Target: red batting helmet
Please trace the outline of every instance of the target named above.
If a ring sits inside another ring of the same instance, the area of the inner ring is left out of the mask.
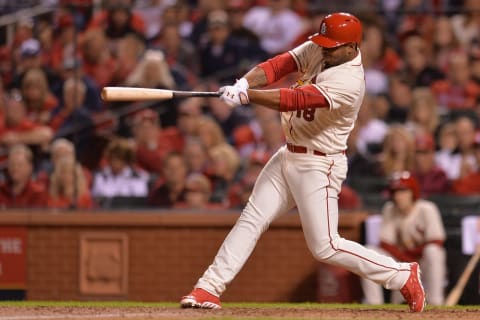
[[[311,36],[310,40],[322,47],[329,48],[334,48],[349,43],[355,43],[359,45],[362,39],[362,26],[360,20],[351,14],[339,12],[341,13],[332,13],[323,18],[322,22],[320,24],[319,32]]]
[[[420,186],[418,182],[407,170],[403,172],[398,172],[393,174],[390,181],[389,188],[391,194],[397,190],[411,190],[413,195],[413,199],[416,200],[420,197]]]

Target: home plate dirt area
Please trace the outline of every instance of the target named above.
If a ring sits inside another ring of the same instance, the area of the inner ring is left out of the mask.
[[[57,307],[39,306],[33,307],[27,306],[13,307],[3,305],[0,309],[0,320],[23,320],[38,319],[42,320],[57,319],[93,319],[97,320],[106,319],[112,320],[121,319],[177,320],[208,319],[309,319],[323,320],[336,319],[358,319],[362,320],[385,319],[446,319],[450,320],[471,319],[480,319],[480,311],[478,307],[454,309],[450,308],[439,308],[429,307],[422,313],[412,313],[406,310],[397,308],[389,309],[384,307],[380,308],[347,308],[337,307],[333,308],[311,307],[302,308],[294,307],[258,307],[226,307],[220,310],[183,309],[171,307],[121,307],[117,308],[107,307]]]

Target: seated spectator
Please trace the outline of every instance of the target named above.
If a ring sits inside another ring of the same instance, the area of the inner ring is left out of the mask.
[[[476,84],[480,86],[480,43],[471,48],[469,55],[472,76],[472,79]]]
[[[405,123],[407,116],[409,110],[412,102],[412,86],[407,76],[405,71],[400,71],[390,75],[389,80],[388,93],[386,96],[388,110],[385,110],[385,121],[389,123]]]
[[[478,17],[478,9],[479,11],[478,1],[474,0],[466,0],[462,2],[463,6],[461,11],[455,14],[451,17],[451,21],[454,33],[460,42],[463,47],[467,48],[476,40],[480,39],[480,35]]]
[[[239,43],[244,48],[248,48],[249,54],[249,60],[251,60],[252,64],[256,61],[260,62],[267,60],[268,54],[261,46],[259,37],[251,30],[244,26],[245,17],[249,7],[249,0],[226,0],[226,8],[229,18],[231,31],[230,34],[234,42]],[[318,31],[318,23],[314,31],[308,34],[310,35]]]
[[[162,176],[157,182],[150,192],[148,198],[148,203],[150,206],[164,208],[170,208],[179,202],[185,202],[185,196],[186,194],[185,185],[187,174],[187,166],[183,155],[177,152],[171,152],[164,157]]]
[[[215,120],[207,116],[203,116],[198,119],[197,126],[197,130],[196,134],[203,145],[209,150],[214,147],[222,144],[227,143],[225,136],[219,124]]]
[[[176,76],[186,80],[186,82],[191,86],[196,82],[200,71],[200,63],[197,50],[191,42],[181,37],[180,31],[178,23],[168,23],[163,25],[158,36],[155,37],[152,42],[152,47],[161,50],[165,55],[165,60],[170,68]],[[177,80],[177,86],[180,88],[182,84]]]
[[[416,180],[406,172],[394,174],[389,187],[391,198],[382,209],[382,221],[380,229],[380,248],[374,248],[382,254],[391,255],[396,261],[414,261],[418,262],[422,271],[422,281],[425,287],[427,303],[431,305],[442,305],[444,301],[444,283],[446,275],[446,252],[444,246],[446,235],[439,209],[434,203],[420,198],[420,189]],[[384,304],[384,298],[382,287],[370,280],[361,279],[366,304]],[[401,303],[400,296],[392,292],[392,303]]]
[[[382,120],[376,117],[376,115],[372,105],[374,97],[367,94],[365,96],[358,114],[356,123],[354,128],[356,137],[356,145],[355,147],[359,154],[366,159],[371,159],[375,152],[382,143],[389,129],[388,125]]]
[[[69,13],[62,13],[57,17],[56,28],[52,32],[53,37],[51,47],[48,53],[48,64],[55,72],[59,73],[63,67],[64,60],[73,60],[75,57],[74,47],[75,47],[76,36],[75,23],[73,15]]]
[[[472,78],[467,52],[458,51],[449,55],[448,66],[449,71],[446,79],[436,81],[431,84],[431,89],[436,97],[439,105],[445,110],[474,109],[480,94],[480,87]]]
[[[260,43],[262,47],[268,54],[273,55],[291,49],[296,38],[300,36],[306,26],[303,25],[301,17],[291,9],[289,0],[278,0],[276,1],[267,1],[265,6],[257,5],[247,11],[244,21],[244,26],[254,32],[260,39]]]
[[[76,162],[74,158],[70,157],[64,157],[55,165],[54,170],[50,177],[49,186],[49,195],[47,205],[50,208],[65,209],[75,209],[79,208],[84,209],[89,209],[93,207],[93,203],[86,179],[83,171],[81,165]]]
[[[40,181],[46,185],[50,184],[49,183],[49,179],[51,175],[54,171],[57,165],[64,159],[76,159],[76,155],[75,146],[72,142],[64,138],[59,138],[52,142],[50,146],[50,155],[49,159],[43,162],[40,167],[40,170],[37,176],[37,181]],[[89,189],[92,185],[93,179],[92,174],[88,168],[82,166],[83,175]]]
[[[147,50],[131,73],[125,81],[125,85],[130,86],[150,88],[155,88],[174,89],[176,85],[173,77],[165,60],[164,55],[161,51],[149,49],[151,50]]]
[[[414,137],[403,125],[397,124],[391,126],[384,139],[383,145],[383,149],[380,156],[381,158],[381,165],[383,176],[387,177],[391,175],[392,173],[402,171],[410,171],[414,168],[415,145]]]
[[[210,202],[211,192],[211,182],[204,174],[195,173],[188,176],[186,180],[185,187],[185,202],[175,204],[174,208],[197,209],[208,209],[208,210],[217,208],[218,209],[223,208],[220,205]]]
[[[184,148],[183,153],[187,166],[189,174],[196,173],[207,173],[209,165],[209,159],[207,150],[203,144],[197,139],[191,138],[193,139],[188,140]]]
[[[197,139],[197,132],[202,113],[202,108],[205,101],[204,99],[197,97],[189,98],[180,101],[178,105],[178,111],[176,125],[180,131],[183,136],[185,141],[187,141],[192,138]]]
[[[388,42],[384,24],[377,14],[361,18],[363,26],[363,38],[360,47],[362,54],[362,63],[365,69],[366,89],[366,93],[375,95],[386,94],[388,87],[388,75],[394,72],[399,71],[402,61],[394,49]],[[311,34],[319,31],[317,30]]]
[[[84,107],[90,112],[97,112],[102,111],[104,106],[101,100],[101,91],[100,89],[92,78],[85,74],[82,68],[82,62],[78,59],[66,58],[63,63],[59,72],[61,77],[62,81],[60,85],[52,89],[55,95],[60,98],[62,105],[63,103],[63,98],[65,81],[70,78],[75,78],[79,81],[83,82],[86,87],[86,92],[85,96]]]
[[[22,42],[19,48],[18,56],[14,56],[14,67],[11,82],[8,87],[10,89],[20,89],[22,86],[23,79],[27,72],[32,69],[40,69],[47,79],[48,86],[53,85],[59,80],[57,74],[52,70],[48,66],[44,65],[44,57],[40,43],[37,39],[29,38]]]
[[[212,147],[209,151],[209,156],[211,160],[210,177],[213,186],[212,189],[211,202],[218,203],[228,206],[228,194],[231,187],[240,180],[241,165],[240,158],[236,150],[231,145],[224,143]]]
[[[446,121],[440,125],[437,131],[437,135],[438,149],[435,153],[435,160],[438,164],[440,160],[438,158],[444,154],[448,155],[454,152],[457,148],[458,144],[458,140],[455,131],[455,124],[450,121]]]
[[[176,127],[161,128],[160,121],[156,112],[150,109],[144,109],[133,116],[132,125],[133,136],[136,148],[136,162],[140,168],[152,173],[160,175],[162,172],[162,165],[164,157],[171,151],[182,152],[184,144],[183,138]]]
[[[233,132],[233,139],[231,143],[239,152],[242,157],[247,157],[258,148],[258,149],[271,148],[272,150],[276,150],[276,141],[283,140],[279,147],[284,145],[284,136],[282,130],[279,132],[274,132],[275,123],[271,123],[270,121],[275,121],[280,122],[280,115],[277,111],[255,104],[251,104],[251,110],[248,110],[246,115],[249,117],[248,123],[240,126]],[[267,131],[271,127],[273,136],[271,138],[272,145],[268,146],[264,144],[263,138],[270,139],[263,131]]]
[[[222,10],[214,10],[208,14],[208,24],[206,41],[199,44],[200,68],[200,76],[204,78],[214,78],[222,84],[234,82],[242,72],[238,64],[243,60],[248,60],[249,53],[247,49],[242,46],[232,38],[228,14]]]
[[[80,45],[80,51],[82,58],[82,67],[84,74],[91,78],[99,88],[118,83],[120,80],[119,74],[120,68],[118,60],[113,56],[110,50],[106,49],[107,45],[107,39],[103,30],[94,28],[86,31],[83,36]]]
[[[5,97],[0,103],[3,101],[4,123],[0,124],[0,145],[5,148],[7,148],[15,144],[25,144],[45,148],[52,139],[53,135],[52,131],[49,127],[35,123],[35,122],[27,118],[27,112],[24,104],[19,95],[13,92],[11,95]]]
[[[27,71],[22,79],[21,90],[22,98],[26,107],[28,118],[35,122],[42,124],[47,124],[50,120],[50,114],[54,108],[58,107],[59,103],[58,99],[53,94],[50,90],[49,87],[46,76],[42,69],[35,68]]]
[[[145,35],[148,40],[150,40],[155,37],[158,33],[161,27],[168,23],[174,23],[178,22],[178,13],[179,1],[159,1],[142,1],[141,2],[135,1],[133,9],[135,14],[138,14],[143,20],[146,27]]]
[[[405,65],[404,70],[407,81],[413,88],[418,87],[427,87],[436,81],[444,78],[444,76],[431,61],[429,45],[426,39],[419,34],[413,31],[402,42],[403,55],[405,60]]]
[[[243,209],[248,202],[252,191],[256,181],[261,171],[265,165],[268,161],[270,156],[268,154],[257,151],[251,154],[244,170],[239,181],[235,182],[228,190],[228,207],[232,209]]]
[[[146,172],[135,167],[135,152],[133,147],[129,141],[125,139],[118,138],[111,141],[108,145],[105,151],[105,155],[106,165],[99,171],[94,174],[92,192],[93,198],[131,197],[146,197],[148,194],[148,188],[149,174]]]
[[[127,86],[150,88],[171,89],[175,89],[176,85],[175,81],[165,60],[162,52],[157,50],[147,50],[143,56],[140,59],[136,67],[125,81]],[[161,123],[164,127],[173,126],[177,118],[177,111],[174,101],[158,101],[155,105],[151,105],[151,108],[156,109],[161,109],[161,113],[159,113]]]
[[[87,29],[92,29],[101,28],[112,43],[130,33],[136,33],[145,38],[146,30],[145,22],[141,16],[133,11],[133,0],[110,0],[105,3],[104,10],[101,10],[95,14],[89,22]],[[115,49],[114,44],[111,44],[110,48]]]
[[[125,36],[118,41],[117,48],[115,52],[119,63],[119,69],[118,73],[119,81],[122,82],[128,78],[136,68],[139,62],[143,60],[139,57],[142,57],[145,53],[146,48],[144,39],[141,39],[137,34],[131,33]]]
[[[446,174],[443,169],[438,167],[435,162],[435,142],[433,136],[427,132],[426,132],[416,134],[415,151],[415,168],[412,173],[419,183],[421,196],[425,198],[432,194],[437,194],[449,192],[449,182]]]
[[[13,62],[11,48],[6,45],[2,45],[0,48],[0,81],[2,89],[3,91],[3,87],[7,88],[11,86],[11,84],[13,76]]]
[[[5,208],[45,208],[48,195],[44,185],[36,182],[32,179],[33,165],[33,155],[30,149],[25,144],[18,144],[11,147],[9,151],[7,163],[7,173],[5,181],[0,183],[0,207]]]
[[[440,16],[435,19],[435,29],[436,31],[433,36],[433,46],[434,64],[440,71],[444,73],[448,73],[448,59],[450,55],[461,48],[459,41],[456,35],[453,31],[453,27],[451,21],[449,17],[445,15],[446,16]]]
[[[74,78],[70,78],[65,81],[63,88],[63,105],[53,110],[51,119],[49,125],[55,133],[55,138],[67,138],[75,143],[79,156],[87,156],[83,153],[88,149],[94,134],[94,124],[91,115],[88,111],[88,107],[85,107],[86,89],[84,82],[79,79]]]
[[[438,166],[444,170],[449,180],[455,180],[460,178],[469,173],[476,171],[478,165],[473,154],[473,146],[475,142],[476,126],[475,120],[468,116],[459,116],[454,123],[454,131],[456,142],[455,149],[451,150],[447,149],[437,152],[435,160]]]
[[[466,174],[458,179],[453,181],[451,190],[453,194],[458,195],[465,196],[476,195],[480,195],[480,170],[477,166],[477,169],[473,171]],[[476,159],[477,163],[480,163],[480,141],[477,136],[474,145],[474,155]]]
[[[439,114],[435,98],[429,88],[424,87],[414,88],[412,95],[412,104],[407,114],[407,120],[406,127],[410,129],[415,134],[418,132],[427,132],[431,134],[435,133],[439,122]]]

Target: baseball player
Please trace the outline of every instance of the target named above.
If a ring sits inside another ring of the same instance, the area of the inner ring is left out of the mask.
[[[347,158],[345,154],[347,139],[354,125],[365,91],[364,73],[359,45],[362,38],[362,23],[353,15],[346,13],[334,13],[326,16],[321,22],[319,32],[291,51],[280,54],[256,66],[233,85],[221,88],[221,99],[233,106],[254,103],[280,111],[287,143],[274,154],[259,175],[249,200],[237,222],[223,243],[213,262],[198,281],[192,292],[182,298],[180,303],[183,308],[204,308],[215,309],[221,307],[219,297],[247,260],[260,236],[274,219],[297,206],[307,244],[316,259],[342,267],[393,290],[401,290],[412,311],[419,312],[425,308],[425,294],[420,279],[420,271],[417,263],[399,263],[390,257],[381,255],[358,244],[340,237],[338,233],[338,193],[347,173]],[[268,85],[293,72],[299,72],[301,76],[295,85],[290,88],[263,90],[254,89]]]
[[[443,246],[446,236],[440,213],[437,206],[431,201],[420,199],[420,186],[416,179],[408,172],[400,172],[393,175],[389,188],[391,195],[391,200],[386,203],[382,210],[382,220],[380,228],[380,243],[377,252],[389,255],[400,261],[418,261],[424,272],[423,277],[428,303],[434,305],[442,305],[444,301],[444,282],[446,274],[446,252]],[[372,304],[384,304],[383,291],[379,285],[367,279],[362,279],[362,285],[364,293],[365,303]],[[391,298],[392,303],[402,302],[394,293]]]

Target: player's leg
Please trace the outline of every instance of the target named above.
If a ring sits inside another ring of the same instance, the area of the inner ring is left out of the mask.
[[[423,256],[420,261],[420,265],[423,271],[422,276],[427,294],[428,303],[432,305],[444,305],[444,296],[446,272],[446,252],[444,248],[434,244],[428,244],[423,251]]]
[[[383,289],[381,285],[373,281],[366,278],[360,278],[363,295],[363,303],[368,304],[375,305],[379,305],[384,304],[384,293]],[[368,248],[376,251],[383,254],[382,249],[372,246],[365,246]]]
[[[417,276],[417,265],[411,270],[412,266],[407,263],[398,263],[392,258],[368,249],[356,242],[347,240],[338,235],[338,194],[342,182],[346,175],[347,165],[345,157],[317,157],[313,159],[307,155],[289,154],[294,165],[288,167],[285,174],[287,180],[298,208],[306,240],[310,250],[317,259],[332,264],[341,266],[361,276],[383,285],[387,289],[397,290],[402,289],[407,282],[413,277],[413,285],[423,292],[421,285]],[[414,302],[416,312],[423,310],[424,295],[419,295],[418,301]],[[414,306],[410,305],[412,311]]]
[[[274,155],[264,168],[258,177],[248,203],[242,212],[238,220],[224,241],[212,263],[198,281],[194,288],[200,288],[217,297],[221,295],[225,289],[227,284],[231,282],[247,260],[254,248],[261,234],[267,229],[269,225],[277,216],[290,210],[294,205],[293,199],[288,188],[283,175],[283,166],[284,162],[283,157],[284,152],[283,149]]]

